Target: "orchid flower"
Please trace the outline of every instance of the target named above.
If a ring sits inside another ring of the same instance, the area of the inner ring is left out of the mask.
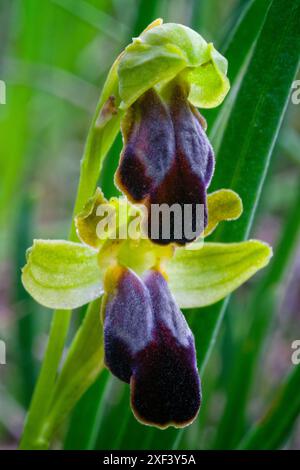
[[[27,255],[27,262],[22,275],[23,284],[30,294],[40,303],[50,308],[74,309],[103,296],[101,311],[104,333],[105,364],[113,374],[131,386],[131,406],[138,420],[163,428],[172,425],[180,427],[192,422],[198,412],[201,400],[201,389],[196,362],[195,342],[191,331],[180,309],[207,306],[222,299],[268,263],[271,253],[269,246],[262,242],[255,240],[237,243],[193,243],[181,248],[172,244],[162,246],[142,237],[135,239],[111,239],[108,229],[102,239],[97,237],[97,226],[102,225],[103,217],[95,215],[100,206],[118,209],[127,202],[125,198],[106,201],[99,189],[76,219],[77,232],[82,244],[60,240],[35,240]],[[242,211],[241,202],[237,194],[229,190],[221,190],[208,195],[208,224],[202,236],[212,232],[219,222],[236,218]],[[126,224],[128,231],[133,220],[129,212]]]
[[[111,121],[112,127],[120,122],[124,144],[115,181],[125,196],[106,200],[100,188],[76,216],[75,221],[79,242],[59,240],[35,240],[27,255],[27,263],[23,270],[22,278],[24,286],[34,299],[49,308],[74,309],[101,297],[101,315],[104,338],[104,364],[119,379],[130,384],[132,409],[137,419],[146,424],[165,428],[169,426],[182,427],[192,422],[197,415],[201,402],[201,386],[197,366],[195,345],[197,341],[180,309],[207,306],[227,296],[268,263],[272,253],[268,244],[255,240],[225,244],[199,241],[210,235],[220,222],[237,219],[242,214],[242,202],[235,192],[225,188],[207,195],[214,168],[214,156],[212,146],[206,134],[206,123],[197,108],[211,108],[221,103],[229,90],[226,59],[221,55],[197,33],[182,25],[162,23],[158,20],[130,44],[116,61],[108,83],[114,78],[118,86],[114,86],[115,94],[109,95],[98,119],[99,126]],[[171,206],[177,204],[181,207],[187,204],[192,206],[193,237],[177,236],[175,224],[171,225],[169,236],[153,238],[150,230],[151,212],[145,228],[144,209],[150,210],[154,204]],[[197,205],[203,206],[203,225],[198,227]],[[129,236],[133,225],[137,228],[135,237]],[[125,205],[130,208],[124,217],[120,217]],[[112,221],[117,223],[112,231],[108,222]],[[97,373],[102,369],[99,362]]]

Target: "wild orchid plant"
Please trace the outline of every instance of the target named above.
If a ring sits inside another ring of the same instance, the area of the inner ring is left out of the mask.
[[[226,296],[268,263],[272,251],[265,243],[255,240],[229,244],[198,242],[213,231],[221,221],[237,219],[242,214],[242,203],[237,193],[223,188],[207,196],[207,189],[214,172],[214,153],[206,134],[206,122],[196,108],[211,108],[221,104],[229,90],[226,59],[193,30],[178,24],[164,24],[158,19],[129,45],[117,59],[108,76],[91,130],[81,170],[81,178],[75,212],[76,241],[74,228],[70,240],[36,240],[28,252],[22,278],[24,286],[34,299],[49,308],[73,309],[92,302],[82,326],[76,336],[62,370],[55,384],[35,437],[44,446],[42,440],[49,440],[58,423],[97,376],[103,366],[102,336],[99,325],[103,324],[104,340],[104,364],[121,380],[130,384],[132,410],[139,421],[162,428],[186,426],[196,418],[201,402],[201,387],[197,367],[194,337],[180,309],[210,305]],[[106,200],[100,188],[89,198],[94,191],[103,159],[121,127],[124,145],[115,179],[116,184],[123,193],[123,198]],[[160,219],[158,237],[154,237],[151,230],[151,208],[155,205],[173,207],[191,206],[192,236],[187,237],[173,222],[167,236],[162,236]],[[30,410],[23,439],[28,445],[37,414]],[[198,225],[197,206],[203,207],[203,224]],[[75,358],[85,357],[80,374]],[[38,391],[33,402],[33,408],[38,409]],[[101,323],[99,303],[95,300],[101,297]],[[113,220],[116,224],[111,231],[109,223]],[[135,229],[135,236],[130,236],[133,225]],[[68,315],[63,310],[58,315]]]

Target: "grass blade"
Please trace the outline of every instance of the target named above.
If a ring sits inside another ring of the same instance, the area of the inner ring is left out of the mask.
[[[153,21],[155,20],[158,14],[158,10],[159,2],[158,0],[153,0],[149,2],[149,0],[139,0],[137,7],[137,13],[134,26],[133,28],[132,37],[136,37],[140,35],[143,30]]]
[[[208,125],[208,131],[211,139],[216,147],[216,135],[220,140],[220,128],[229,115],[234,102],[242,79],[246,70],[245,65],[252,54],[258,36],[264,23],[265,17],[272,0],[253,0],[248,3],[234,28],[224,44],[220,44],[222,52],[229,62],[228,77],[232,86],[230,95],[220,107],[206,111],[206,117]]]
[[[296,19],[300,12],[300,2],[279,0],[273,2],[267,16],[264,27],[258,40],[225,131],[217,158],[217,164],[211,190],[225,186],[235,190],[242,198],[244,206],[244,212],[241,218],[231,224],[225,224],[217,230],[217,238],[223,241],[238,241],[242,238],[246,237],[249,232],[271,155],[288,101],[292,82],[297,70],[299,61],[300,35]],[[238,156],[237,160],[234,155]]]
[[[18,217],[16,225],[16,237],[14,245],[15,277],[14,301],[16,305],[18,317],[17,326],[19,370],[22,386],[21,403],[26,408],[28,407],[32,396],[37,370],[37,364],[33,354],[34,344],[34,339],[36,332],[36,318],[34,314],[36,309],[36,304],[24,288],[21,282],[20,271],[25,262],[25,252],[32,239],[32,231],[34,202],[30,195],[25,195],[18,213]]]
[[[259,199],[272,152],[285,111],[290,92],[290,88],[298,66],[300,42],[300,36],[296,18],[300,11],[300,2],[289,1],[289,5],[283,0],[273,2],[267,16],[266,21],[254,51],[225,131],[217,161],[216,170],[213,182],[213,188],[228,187],[234,190],[241,196],[244,206],[244,213],[240,219],[229,224],[224,224],[217,229],[214,239],[223,242],[243,240],[248,236]],[[200,347],[201,364],[205,364],[212,345],[217,334],[224,310],[224,302],[202,310],[195,323],[196,334]],[[237,159],[231,157],[238,154]],[[241,134],[241,139],[236,139]]]
[[[99,403],[99,397],[101,397],[107,381],[109,373],[107,369],[104,369],[99,378],[87,391],[78,403],[73,412],[68,431],[65,439],[64,450],[84,450],[90,448],[90,443],[94,441],[92,434],[92,432],[95,427],[99,413],[98,409]]]
[[[103,354],[102,325],[100,317],[100,298],[95,301],[90,303],[81,325],[77,332],[69,350],[61,372],[58,378],[53,394],[52,405],[44,427],[44,433],[47,437],[47,440],[51,442],[54,433],[58,427],[69,413],[83,394],[91,385],[96,379],[103,367]]]
[[[246,314],[249,318],[253,318],[246,340],[242,340],[236,352],[236,362],[229,381],[231,385],[228,391],[228,398],[225,411],[219,425],[217,438],[215,444],[215,448],[232,448],[237,444],[244,430],[245,422],[245,410],[255,370],[263,344],[276,310],[275,306],[278,298],[279,287],[285,276],[296,247],[300,232],[299,206],[300,202],[300,186],[288,217],[283,226],[284,227],[279,243],[274,251],[275,255],[265,276],[255,292]]]

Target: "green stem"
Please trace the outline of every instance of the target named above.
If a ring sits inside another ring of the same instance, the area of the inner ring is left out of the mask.
[[[46,449],[49,445],[40,437],[44,419],[47,413],[52,396],[52,392],[55,382],[57,370],[59,365],[70,323],[71,315],[71,311],[66,311],[58,310],[54,312],[47,348],[45,355],[29,411],[25,424],[24,430],[20,445],[20,449]]]
[[[67,356],[60,374],[56,382],[52,400],[48,415],[44,421],[43,434],[47,442],[51,442],[52,438],[59,426],[70,412],[83,394],[97,378],[104,367],[103,360],[104,355],[103,340],[103,327],[100,315],[100,309],[101,299],[99,298],[89,304],[86,313],[82,322],[69,349]]]
[[[118,133],[120,125],[121,113],[118,109],[119,102],[117,69],[118,58],[110,70],[106,81],[89,131],[81,165],[80,177],[73,215],[78,213],[82,209],[88,198],[92,196],[96,187],[103,161]],[[44,423],[49,410],[55,386],[57,373],[69,328],[71,317],[71,311],[58,310],[54,312],[46,352],[25,424],[24,430],[20,445],[20,449],[46,449],[50,443],[42,438]],[[68,240],[77,241],[76,229],[73,221]],[[115,102],[109,99],[114,96]]]

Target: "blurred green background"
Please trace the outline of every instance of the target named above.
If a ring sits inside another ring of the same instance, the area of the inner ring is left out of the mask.
[[[192,27],[222,51],[226,40],[251,0],[97,0],[0,0],[0,79],[6,82],[6,104],[0,104],[0,339],[6,343],[6,365],[0,365],[0,449],[16,448],[44,351],[52,312],[35,303],[24,290],[20,281],[20,268],[25,264],[25,252],[35,238],[65,238],[69,227],[85,139],[104,79],[116,55],[155,18],[162,17],[165,22],[178,22]],[[203,449],[235,447],[241,437],[266,411],[289,372],[298,367],[291,362],[291,343],[300,337],[300,264],[299,225],[294,221],[300,218],[299,184],[300,180],[300,106],[290,102],[273,153],[251,235],[275,245],[279,242],[281,256],[277,271],[270,267],[238,290],[231,300],[203,379],[204,403],[198,420],[181,435],[179,448]],[[162,448],[176,445],[161,434],[157,435],[149,428],[141,434],[141,426],[134,423],[130,414],[121,411],[128,408],[128,388],[116,380],[109,380],[105,371],[82,399],[53,446],[59,448]],[[117,193],[112,181],[122,143],[120,136],[109,153],[100,182],[107,197]],[[287,423],[284,437],[274,447],[300,449],[300,422],[297,418],[300,405],[298,400]],[[243,367],[242,359],[253,349],[252,368]],[[70,337],[80,321],[81,312],[75,312]],[[251,375],[251,385],[244,398],[240,383],[247,382]],[[203,111],[209,122],[214,118],[214,111]],[[235,419],[235,412],[240,406],[245,410]],[[300,395],[299,378],[293,393]],[[272,283],[273,289],[271,299],[267,292]],[[237,141],[244,136],[236,134]]]

